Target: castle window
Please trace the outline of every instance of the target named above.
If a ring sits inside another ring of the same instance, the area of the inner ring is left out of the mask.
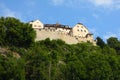
[[[80,31],[83,32],[83,30]]]
[[[35,24],[34,27],[37,27]]]
[[[76,30],[79,31],[79,30],[80,29]]]
[[[77,27],[79,27],[78,25]]]
[[[37,27],[42,27],[40,25]]]
[[[78,40],[77,36],[76,39]]]
[[[86,30],[83,31],[86,32]]]

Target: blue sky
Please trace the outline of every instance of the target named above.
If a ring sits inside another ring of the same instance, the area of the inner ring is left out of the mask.
[[[3,17],[9,16],[18,18],[22,21],[27,22],[38,19],[42,21],[44,23],[55,23],[60,22],[58,23],[69,25],[72,27],[77,23],[79,22],[84,24],[89,29],[91,33],[93,33],[95,37],[98,36],[105,40],[111,36],[116,37],[120,39],[120,0],[0,0],[0,16],[5,16]]]

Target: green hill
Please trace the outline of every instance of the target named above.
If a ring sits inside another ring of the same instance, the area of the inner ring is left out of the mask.
[[[0,80],[119,80],[120,78],[120,41],[116,38],[112,37],[107,40],[107,43],[103,43],[105,42],[99,37],[97,37],[97,46],[92,45],[94,44],[88,43],[82,43],[71,45],[66,44],[64,41],[60,40],[52,40],[48,39],[41,41],[36,42],[34,41],[35,37],[35,33],[33,29],[28,24],[21,22],[17,19],[13,18],[7,18],[1,17],[0,20],[0,71]]]

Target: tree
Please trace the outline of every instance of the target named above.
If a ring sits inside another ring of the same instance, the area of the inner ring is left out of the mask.
[[[25,60],[26,66],[25,64],[25,69],[26,75],[25,73],[26,80],[48,80],[49,76],[48,78],[49,74],[49,70],[48,72],[49,68],[49,60],[47,55],[44,50],[43,52],[40,48],[41,47],[36,47],[31,49],[30,49],[26,55],[25,53]]]
[[[32,27],[28,24],[26,23],[21,22],[20,20],[12,17],[5,17],[7,18],[1,17],[0,20],[0,34],[1,32],[0,39],[0,43],[4,43],[3,42],[10,46],[24,47],[28,47],[31,46],[32,42],[33,43],[36,36],[36,34]]]
[[[7,39],[8,45],[12,45],[20,47],[27,47],[31,45],[34,41],[35,37],[35,33],[31,27],[27,24],[22,24],[22,25],[15,27],[11,28],[13,27],[9,28],[9,31],[8,29],[6,37]]]
[[[95,38],[97,39],[97,45],[101,47],[102,49],[105,45],[105,44],[103,40],[99,37]]]
[[[110,47],[115,49],[118,54],[120,54],[120,40],[119,42],[118,38],[114,37],[109,37],[111,38],[107,39],[107,43]]]
[[[4,18],[2,16],[0,19],[0,45],[4,45],[5,41],[4,43],[5,34],[6,36],[4,25]]]
[[[82,62],[79,60],[74,60],[76,61],[71,61],[67,63],[66,68],[66,73],[63,75],[67,75],[65,77],[67,78],[64,80],[85,80],[86,78],[86,69]]]
[[[13,56],[9,54],[11,53],[7,53],[11,56],[6,55],[6,57],[0,54],[0,80],[25,80],[25,75],[24,64],[24,60],[20,59],[19,59],[12,57]]]
[[[120,56],[116,55],[111,55],[113,56],[108,55],[108,61],[111,67],[112,71],[112,79],[110,80],[119,80],[120,78]]]
[[[117,38],[115,37],[109,37],[111,38],[107,39],[107,44],[112,48],[116,48],[116,47],[119,42]]]

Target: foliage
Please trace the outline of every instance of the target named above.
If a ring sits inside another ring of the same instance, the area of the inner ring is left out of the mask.
[[[51,41],[50,39],[47,39],[43,41],[36,42],[36,44],[29,49],[27,54],[25,54],[26,63],[27,62],[31,63],[29,64],[27,64],[26,72],[31,74],[27,75],[26,79],[31,80],[31,79],[40,80],[119,80],[120,74],[119,76],[120,70],[119,72],[120,66],[120,61],[119,63],[120,57],[119,55],[118,57],[116,53],[113,48],[109,48],[109,46],[106,46],[105,49],[97,46],[93,46],[92,44],[88,43],[81,43],[73,45],[69,45],[61,42],[59,42],[63,44],[56,43],[60,40],[55,40]],[[113,64],[112,62],[113,60]],[[29,67],[31,68],[28,68]],[[31,75],[33,76],[30,76]],[[31,77],[28,77],[29,76]]]
[[[0,47],[0,80],[119,80],[120,78],[120,41],[116,38],[110,38],[107,40],[107,44],[105,44],[103,40],[99,37],[97,39],[97,45],[99,46],[94,46],[93,44],[89,43],[81,43],[70,45],[66,44],[64,41],[57,39],[59,40],[52,40],[52,42],[49,38],[47,39],[42,41],[34,42],[35,34],[34,30],[28,24],[20,22],[18,19],[7,17],[8,18],[1,17],[0,20]],[[20,57],[15,57],[14,53],[19,54]],[[6,47],[8,51],[4,51],[4,49],[1,49],[2,48]]]
[[[24,60],[20,59],[17,59],[13,57],[9,56],[8,57],[2,56],[0,54],[0,80],[25,80],[25,75],[24,64]]]
[[[6,57],[2,55],[0,57],[0,64],[1,62],[0,69],[0,79],[8,80],[13,79],[11,80],[16,80],[16,78],[19,80],[119,80],[120,78],[120,56],[116,54],[116,53],[113,48],[109,48],[109,46],[102,48],[98,46],[94,46],[90,43],[82,43],[71,45],[69,45],[60,40],[55,40],[51,41],[50,39],[45,39],[47,40],[36,42],[34,45],[27,49],[14,47],[10,48],[10,50],[15,51],[21,55],[22,56],[18,59],[11,56],[8,56]]]
[[[27,47],[31,46],[34,42],[35,36],[36,35],[34,30],[33,30],[31,26],[26,23],[20,22],[18,19],[10,17],[5,17],[7,18],[1,17],[0,20],[0,35],[1,33],[0,38],[0,45],[4,45],[2,44],[6,45],[4,44],[11,46],[23,47]]]
[[[103,40],[99,37],[95,38],[97,39],[97,45],[101,47],[102,49],[105,45],[105,44]]]
[[[110,47],[115,49],[118,55],[119,53],[120,55],[120,41],[115,37],[109,37],[111,38],[107,39],[107,43]]]

